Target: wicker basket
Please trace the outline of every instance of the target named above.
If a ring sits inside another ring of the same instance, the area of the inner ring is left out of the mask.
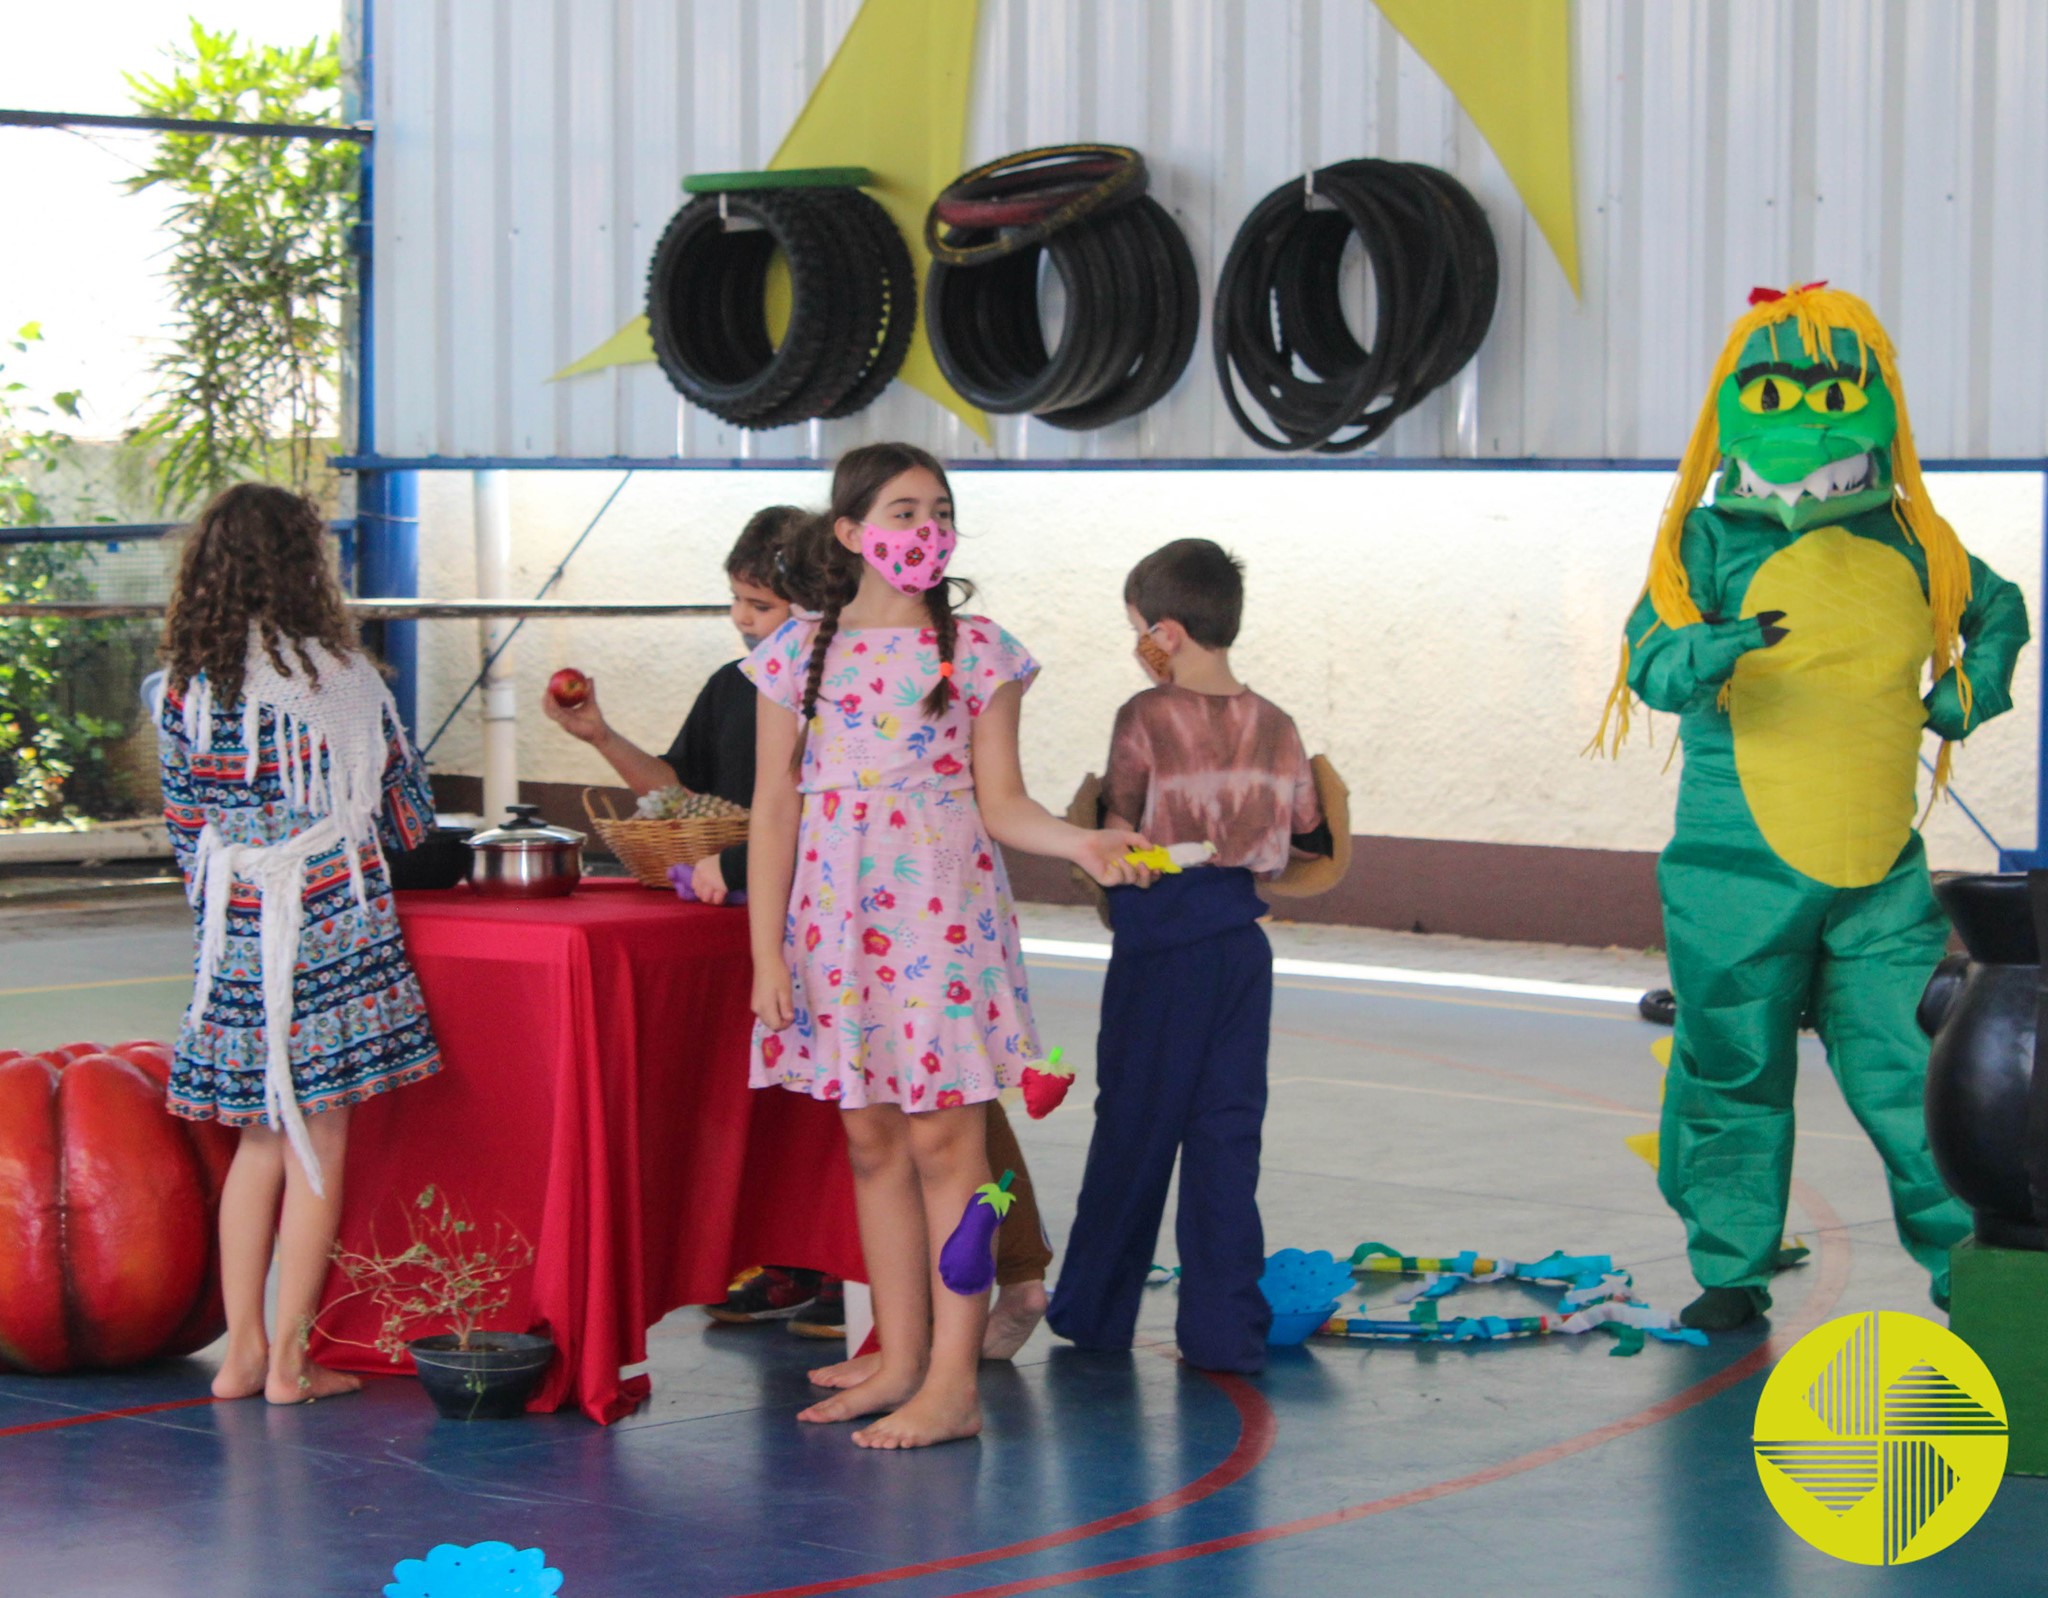
[[[669,867],[692,864],[748,838],[748,812],[735,804],[728,813],[680,819],[617,818],[609,795],[598,795],[606,811],[600,816],[591,801],[596,790],[586,789],[583,796],[585,812],[598,836],[642,886],[670,890]]]

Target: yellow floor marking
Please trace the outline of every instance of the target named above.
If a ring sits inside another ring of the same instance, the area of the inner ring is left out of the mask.
[[[0,998],[4,998],[167,983],[190,983],[194,979],[189,971],[178,975],[113,979],[76,983],[8,988],[0,989]]]

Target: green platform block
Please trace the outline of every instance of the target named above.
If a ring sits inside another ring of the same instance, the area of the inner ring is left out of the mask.
[[[1997,1382],[2007,1410],[2009,1433],[2008,1474],[2048,1477],[2048,1253],[1986,1246],[1971,1238],[1952,1249],[1950,1326],[1981,1358]]]

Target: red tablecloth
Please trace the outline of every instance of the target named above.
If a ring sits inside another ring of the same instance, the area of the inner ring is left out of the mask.
[[[432,1182],[489,1234],[501,1218],[535,1245],[536,1263],[514,1280],[511,1306],[493,1325],[548,1332],[558,1355],[532,1408],[552,1409],[572,1401],[601,1424],[621,1417],[648,1394],[646,1375],[621,1381],[620,1367],[646,1358],[645,1329],[679,1306],[719,1301],[736,1269],[763,1262],[809,1266],[858,1279],[863,1275],[843,1135],[834,1110],[794,1093],[747,1088],[751,957],[744,911],[693,906],[631,884],[595,881],[565,900],[482,901],[464,890],[397,895],[400,918],[445,1060],[439,1076],[358,1106],[350,1130],[342,1245],[392,1251],[404,1236],[405,1208]],[[321,1361],[368,1372],[392,1369],[373,1349],[377,1313],[333,1274],[313,1351]]]

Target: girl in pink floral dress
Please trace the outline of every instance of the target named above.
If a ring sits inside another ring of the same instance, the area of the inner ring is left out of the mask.
[[[988,1182],[984,1107],[1040,1056],[1016,925],[998,844],[1075,861],[1105,883],[1139,880],[1123,855],[1144,843],[1135,833],[1082,831],[1052,816],[1025,793],[1017,754],[1021,700],[1038,668],[1019,642],[985,617],[956,614],[946,567],[955,543],[950,488],[942,465],[923,450],[888,443],[855,449],[837,463],[830,512],[793,542],[790,591],[820,614],[792,620],[757,649],[743,667],[762,693],[749,877],[757,1018],[750,1080],[838,1103],[847,1130],[882,1357],[872,1374],[799,1417],[820,1423],[886,1414],[854,1438],[868,1447],[918,1447],[979,1432],[976,1374],[988,1304],[947,1292],[936,1278],[936,1257],[976,1187]]]

